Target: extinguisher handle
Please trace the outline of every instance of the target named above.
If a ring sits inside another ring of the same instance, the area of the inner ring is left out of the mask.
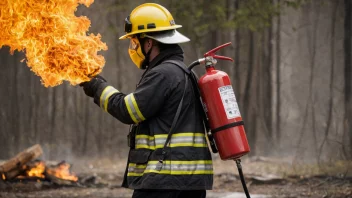
[[[204,57],[209,57],[209,56],[214,58],[217,59],[228,60],[233,62],[234,61],[233,59],[229,57],[216,55],[215,53],[219,50],[232,44],[230,43],[232,42],[227,42],[229,43],[226,43],[215,48],[209,51],[204,54]]]
[[[234,62],[234,60],[232,58],[224,56],[214,55],[213,57],[216,59],[228,60]]]

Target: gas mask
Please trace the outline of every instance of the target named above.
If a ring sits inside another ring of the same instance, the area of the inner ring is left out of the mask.
[[[142,51],[142,47],[137,37],[134,37],[130,38],[130,45],[128,51],[130,57],[134,64],[140,69],[144,69],[143,66],[146,59],[146,58]]]

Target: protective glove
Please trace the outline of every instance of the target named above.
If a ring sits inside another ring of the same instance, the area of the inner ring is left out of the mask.
[[[97,92],[99,87],[102,83],[107,82],[104,78],[99,75],[98,75],[94,77],[93,77],[90,81],[81,83],[80,86],[84,88],[83,89],[86,95],[90,97],[94,97],[95,93]]]

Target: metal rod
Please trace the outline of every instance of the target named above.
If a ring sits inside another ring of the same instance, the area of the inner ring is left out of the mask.
[[[247,198],[250,198],[250,195],[247,188],[244,177],[241,164],[241,160],[240,159],[236,159],[235,161],[237,166],[241,181],[243,188]]]

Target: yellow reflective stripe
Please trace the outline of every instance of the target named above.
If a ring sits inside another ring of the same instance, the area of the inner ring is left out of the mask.
[[[129,163],[129,167],[141,168],[145,168],[148,166],[145,164],[139,164],[133,163]]]
[[[202,137],[206,135],[203,133],[176,133],[178,134],[173,134],[172,137],[178,137],[182,136],[189,137]]]
[[[136,135],[136,139],[146,139],[153,140],[154,138],[154,136],[144,135]]]
[[[143,176],[144,173],[134,173],[128,172],[127,176],[134,176],[138,177]]]
[[[140,111],[135,99],[134,94],[131,94],[131,99],[135,109],[137,113],[137,114],[142,121],[145,120],[145,119],[141,112]]]
[[[214,174],[213,170],[208,170],[190,171],[177,171],[163,170],[159,171],[155,170],[146,170],[145,172],[141,173],[136,173],[130,172],[126,175],[128,176],[132,176],[139,177],[143,176],[143,174],[148,173],[167,174],[176,175],[189,175],[206,174]]]
[[[128,96],[128,95],[124,97],[126,98],[124,98],[127,109],[132,120],[136,123],[138,123],[137,119],[135,117],[132,112],[131,108],[128,101]]]
[[[103,103],[103,97],[104,99],[103,95],[104,97],[106,92],[108,92],[106,91],[110,89],[110,86],[107,86],[103,91],[100,97],[100,102],[99,106],[100,104],[100,108]]]
[[[207,147],[207,144],[203,144],[189,143],[172,143],[171,142],[170,147],[182,147],[186,146],[195,147]]]
[[[115,90],[111,92],[107,95],[107,96],[104,103],[104,110],[107,111],[108,103],[110,96],[116,93],[119,93],[117,92],[119,91]]]
[[[175,175],[182,175],[205,174],[213,174],[213,171],[212,160],[205,160],[183,161],[174,161],[166,160],[163,164],[162,170],[158,171],[157,169],[156,171],[156,165],[160,162],[158,161],[149,161],[148,164],[138,165],[133,163],[129,163],[128,172],[127,176],[141,176],[146,173],[168,174]]]
[[[153,136],[157,139],[162,139],[162,138],[166,139],[168,135],[166,134],[157,134]]]
[[[102,108],[106,111],[107,111],[108,103],[110,96],[114,94],[119,92],[118,90],[111,86],[107,86],[103,91],[100,97],[100,104],[99,104],[101,108]]]
[[[145,120],[145,118],[140,111],[136,101],[133,93],[126,95],[125,100],[126,106],[130,115],[132,119],[135,123],[138,123]]]
[[[141,176],[145,173],[143,173],[147,166],[147,164],[141,164],[129,163],[128,168],[128,176]],[[136,171],[131,171],[134,170]],[[138,170],[135,170],[136,169]]]
[[[202,174],[213,174],[213,170],[203,170],[187,171],[181,171],[165,170],[158,171],[156,170],[147,170],[143,172],[142,175],[138,174],[140,175],[138,176],[142,176],[144,173],[154,173],[163,174],[180,175],[185,175]]]
[[[136,149],[138,149],[142,148],[154,150],[156,149],[155,147],[154,136],[144,135],[136,135]],[[142,142],[144,143],[139,143]]]
[[[187,146],[194,147],[208,147],[207,143],[205,139],[205,134],[203,133],[179,133],[172,135],[170,142],[169,147],[183,147]],[[163,148],[165,142],[167,137],[167,134],[160,134],[158,135],[151,136],[145,135],[137,135],[136,138],[136,148],[144,148],[154,150],[158,148]]]
[[[144,148],[146,149],[155,150],[157,148],[162,148],[162,146],[160,147],[153,146],[144,144],[138,144],[135,146],[137,150],[138,149]]]
[[[186,161],[176,161],[166,160],[162,163],[174,165],[179,165],[179,164],[183,165],[187,165],[204,164],[212,164],[212,160],[202,160]],[[158,161],[149,161],[148,164],[157,164],[160,162]]]
[[[205,147],[209,146],[206,144],[202,144],[186,143],[178,143],[174,144],[172,143],[168,146],[173,148],[176,147],[187,147],[185,146],[194,147]],[[164,146],[163,144],[159,144],[155,146],[154,145],[138,144],[134,147],[136,147],[136,149],[140,149],[143,148],[153,150],[160,148],[163,148]]]
[[[178,134],[173,134],[172,137],[182,137],[180,136],[187,137],[202,137],[206,135],[203,133],[176,133]],[[153,136],[156,138],[167,138],[168,134],[157,134]]]

